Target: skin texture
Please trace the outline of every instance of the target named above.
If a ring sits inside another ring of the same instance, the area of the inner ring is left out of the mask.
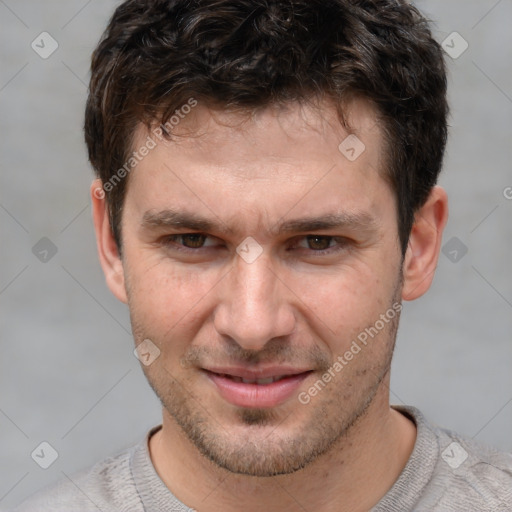
[[[355,338],[403,300],[413,300],[429,289],[437,261],[443,229],[447,219],[447,194],[437,186],[417,215],[405,259],[400,253],[394,193],[382,176],[384,141],[374,110],[364,100],[354,100],[347,109],[349,125],[367,149],[352,163],[337,148],[348,135],[329,104],[269,108],[250,116],[210,110],[200,104],[175,130],[175,137],[151,150],[130,175],[122,221],[123,250],[121,259],[113,240],[103,200],[96,197],[97,181],[91,188],[100,259],[111,291],[129,306],[136,345],[148,339],[161,350],[158,358],[143,370],[163,405],[163,427],[150,441],[150,453],[159,476],[181,501],[201,512],[240,510],[241,500],[245,511],[291,510],[340,511],[368,510],[389,490],[403,468],[413,448],[416,432],[412,422],[389,407],[389,372],[399,315],[385,325],[306,405],[298,401],[299,392],[307,392],[350,347]],[[273,407],[241,407],[225,401],[204,368],[241,366],[257,371],[276,364],[310,372],[289,399]],[[279,228],[290,221],[341,215],[348,222],[328,229],[300,226],[281,232]],[[211,223],[207,230],[168,225],[169,211],[198,215]],[[248,264],[235,250],[249,236],[263,249],[260,256]],[[148,131],[139,126],[134,146],[146,139]],[[179,237],[191,233],[208,235]]]

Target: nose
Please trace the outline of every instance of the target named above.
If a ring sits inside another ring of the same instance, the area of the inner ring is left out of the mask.
[[[273,339],[291,334],[294,330],[296,321],[290,299],[291,293],[283,281],[272,267],[268,257],[262,255],[255,261],[248,263],[238,256],[235,261],[233,268],[223,281],[220,290],[220,300],[214,312],[214,326],[220,335],[229,337],[247,350],[262,350],[267,343]]]

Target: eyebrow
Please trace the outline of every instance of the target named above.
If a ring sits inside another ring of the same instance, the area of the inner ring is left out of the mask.
[[[278,223],[270,229],[272,235],[303,232],[313,232],[343,228],[355,231],[374,231],[378,225],[377,218],[366,212],[341,212],[343,213],[332,214],[288,220]],[[198,231],[203,232],[216,232],[233,235],[237,231],[221,222],[217,223],[194,213],[169,209],[156,212],[151,210],[144,213],[140,228],[149,230],[161,228]]]

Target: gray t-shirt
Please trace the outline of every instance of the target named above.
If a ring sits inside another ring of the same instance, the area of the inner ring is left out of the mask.
[[[471,512],[476,511],[512,512],[512,454],[502,453],[429,424],[418,410],[412,407],[394,407],[414,421],[417,427],[417,439],[410,458],[398,479],[390,490],[370,512],[401,512],[412,511]],[[91,468],[31,497],[13,512],[108,512],[189,512],[193,510],[179,501],[164,484],[153,467],[148,450],[148,438],[161,427],[156,427],[147,434],[144,440],[134,447],[101,462]]]

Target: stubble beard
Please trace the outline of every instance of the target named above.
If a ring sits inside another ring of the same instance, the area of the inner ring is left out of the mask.
[[[291,432],[285,433],[280,428],[294,412],[284,415],[275,410],[238,408],[237,412],[238,426],[246,426],[244,434],[236,437],[229,432],[229,424],[225,428],[187,388],[187,383],[178,381],[161,363],[143,368],[149,383],[167,412],[191,443],[205,457],[217,466],[235,474],[262,477],[291,474],[303,468],[331,450],[343,449],[344,441],[364,417],[389,373],[400,316],[399,312],[371,343],[383,343],[380,361],[372,362],[372,351],[366,359],[366,366],[348,364],[308,405],[300,405],[297,399],[297,406],[310,408],[309,418]],[[142,332],[141,327],[132,314],[132,325],[134,334]],[[399,296],[395,291],[394,302],[399,302]],[[362,351],[371,351],[371,348],[365,347]]]

